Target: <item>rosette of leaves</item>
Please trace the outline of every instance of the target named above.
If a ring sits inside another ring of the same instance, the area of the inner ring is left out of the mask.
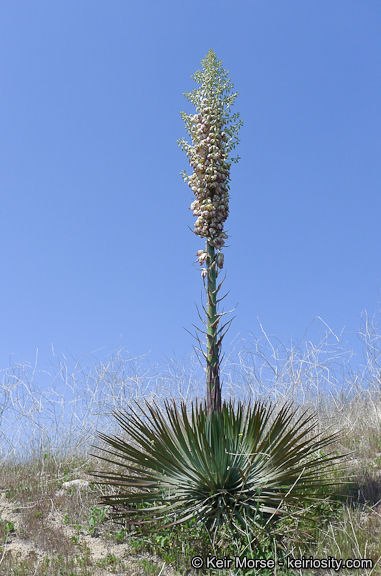
[[[224,328],[231,323],[226,323],[219,331],[219,321],[222,315],[217,313],[217,299],[217,295],[222,283],[216,288],[217,269],[222,269],[224,264],[224,255],[221,251],[228,237],[224,229],[224,225],[229,213],[230,170],[232,162],[237,162],[240,157],[230,158],[230,153],[239,141],[237,135],[242,124],[238,113],[230,115],[230,109],[233,105],[238,93],[232,92],[233,86],[228,77],[228,72],[222,68],[222,62],[218,61],[213,50],[209,51],[202,63],[203,71],[197,71],[192,77],[201,87],[183,95],[195,106],[196,114],[181,113],[186,130],[191,138],[190,144],[183,137],[177,143],[186,153],[193,172],[189,176],[184,170],[181,174],[194,193],[195,198],[190,207],[197,219],[194,226],[194,233],[207,241],[205,247],[196,252],[197,260],[201,266],[201,271],[207,296],[206,323],[202,320],[207,328],[205,332],[207,353],[200,349],[206,361],[207,383],[207,402],[209,407],[218,411],[221,406],[221,389],[219,377],[220,349]]]
[[[164,518],[172,520],[166,526],[182,523],[192,518],[201,522],[210,530],[216,530],[223,525],[244,529],[249,521],[276,519],[295,511],[301,503],[313,500],[314,491],[319,491],[319,497],[330,490],[330,482],[325,470],[342,457],[330,455],[325,449],[339,437],[337,433],[322,437],[315,433],[316,417],[292,408],[291,404],[286,404],[274,415],[274,407],[259,401],[251,405],[223,403],[221,411],[209,411],[206,405],[194,404],[189,413],[184,404],[179,407],[166,401],[163,412],[155,405],[136,406],[128,411],[113,412],[126,437],[97,434],[107,444],[96,457],[113,465],[117,464],[119,472],[97,472],[94,476],[103,479],[97,483],[114,487],[114,493],[102,497],[102,504],[113,507],[112,517],[134,523],[154,521],[160,524]]]

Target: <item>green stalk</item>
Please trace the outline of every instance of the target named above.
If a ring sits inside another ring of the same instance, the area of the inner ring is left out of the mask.
[[[221,411],[221,390],[219,370],[219,350],[217,336],[217,329],[219,317],[217,313],[217,294],[216,283],[217,273],[215,259],[215,247],[206,241],[207,257],[207,267],[208,271],[207,276],[207,407],[213,411]]]

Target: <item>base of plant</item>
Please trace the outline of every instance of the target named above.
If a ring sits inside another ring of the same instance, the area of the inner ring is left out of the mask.
[[[127,526],[155,521],[156,525],[171,526],[194,519],[215,536],[221,527],[226,526],[237,532],[244,532],[250,524],[274,533],[279,519],[302,512],[308,516],[306,505],[330,495],[332,491],[325,474],[327,468],[344,456],[331,456],[325,449],[338,438],[338,433],[324,438],[314,432],[316,421],[315,417],[286,404],[275,412],[275,407],[259,401],[252,404],[225,402],[219,412],[211,412],[204,404],[194,403],[188,409],[184,404],[166,403],[163,411],[155,404],[136,405],[127,411],[113,413],[126,437],[98,435],[112,449],[102,448],[98,458],[118,467],[118,472],[97,472],[94,476],[103,479],[97,483],[114,488],[114,493],[104,496],[101,504],[113,507],[109,517],[123,520]]]

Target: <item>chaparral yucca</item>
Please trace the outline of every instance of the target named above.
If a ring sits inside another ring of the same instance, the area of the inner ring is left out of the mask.
[[[180,523],[194,517],[210,529],[217,530],[223,524],[240,529],[259,517],[267,521],[280,517],[307,500],[318,490],[320,497],[329,484],[324,471],[340,457],[323,450],[339,437],[337,433],[323,438],[313,433],[316,423],[315,417],[299,412],[289,404],[276,409],[258,401],[251,405],[222,403],[219,375],[219,353],[222,336],[218,324],[222,314],[217,313],[217,293],[221,286],[216,287],[217,271],[223,267],[222,249],[227,237],[223,227],[228,214],[230,166],[229,153],[236,144],[240,121],[230,127],[230,122],[238,120],[238,114],[229,118],[228,112],[238,94],[230,92],[233,85],[211,49],[202,63],[204,71],[195,73],[194,79],[202,86],[186,96],[196,107],[196,115],[182,114],[193,143],[178,141],[189,157],[194,171],[190,177],[184,174],[196,196],[191,208],[196,216],[195,233],[206,240],[206,248],[197,252],[203,278],[207,277],[207,352],[204,356],[207,364],[207,403],[179,407],[166,401],[164,411],[156,405],[137,405],[113,414],[127,438],[98,434],[107,445],[97,457],[119,467],[119,472],[100,472],[94,475],[103,481],[99,483],[115,487],[116,492],[102,498],[103,504],[113,506],[115,517],[122,517],[131,522],[171,519],[171,523]]]

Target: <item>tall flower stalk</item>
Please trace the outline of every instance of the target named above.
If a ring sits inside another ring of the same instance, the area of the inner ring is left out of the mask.
[[[206,240],[205,248],[196,252],[197,260],[201,266],[201,272],[207,297],[206,320],[206,332],[202,331],[206,336],[206,353],[200,349],[206,361],[207,399],[207,407],[214,411],[221,411],[220,354],[222,338],[229,327],[231,320],[219,328],[220,319],[224,314],[218,313],[217,305],[223,298],[218,299],[217,295],[223,281],[217,286],[218,271],[223,268],[224,258],[222,250],[228,237],[224,229],[224,225],[229,213],[230,170],[232,162],[238,162],[239,157],[230,158],[229,154],[239,141],[237,135],[243,123],[238,113],[230,115],[230,110],[238,94],[231,91],[234,87],[213,50],[209,51],[202,63],[203,71],[197,71],[191,78],[201,86],[183,95],[196,107],[196,115],[180,112],[187,132],[191,138],[191,144],[183,138],[177,141],[182,150],[186,152],[193,173],[189,176],[184,170],[181,174],[194,193],[195,198],[190,207],[197,219],[194,226],[194,233]]]

